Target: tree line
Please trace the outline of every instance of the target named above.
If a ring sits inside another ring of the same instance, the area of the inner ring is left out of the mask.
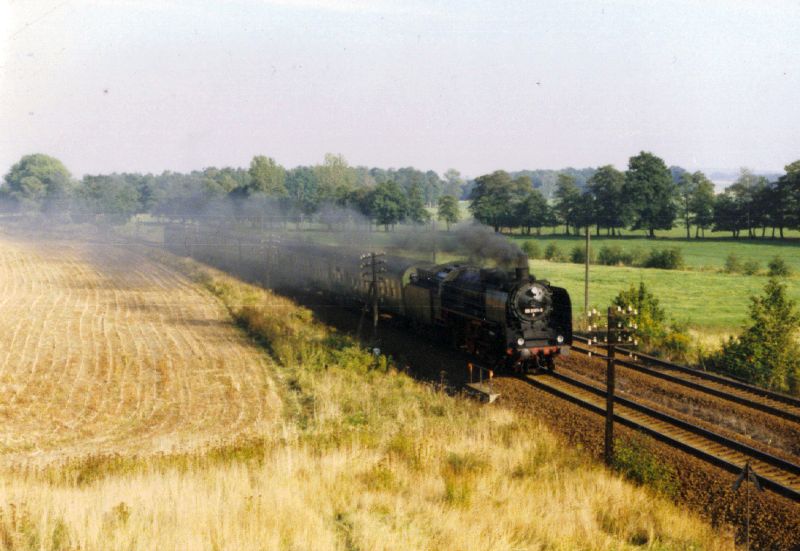
[[[357,212],[375,223],[390,227],[400,222],[423,223],[431,218],[427,208],[438,204],[442,219],[449,223],[458,219],[458,200],[466,184],[457,170],[451,168],[441,177],[434,171],[423,172],[412,167],[389,169],[350,166],[342,156],[327,154],[321,164],[287,169],[268,156],[255,155],[248,168],[208,168],[188,173],[165,172],[161,174],[119,173],[83,176],[78,182],[58,159],[40,153],[25,156],[9,170],[0,189],[0,204],[4,210],[28,213],[68,214],[74,220],[101,219],[113,224],[123,223],[135,214],[146,213],[169,218],[190,218],[215,209],[222,203],[235,206],[242,213],[270,213],[289,221],[317,220],[332,223],[341,218],[345,212]]]
[[[800,161],[787,165],[785,174],[772,183],[744,168],[735,183],[720,194],[715,194],[714,185],[702,171],[690,172],[678,167],[667,167],[663,160],[647,151],[630,158],[627,170],[623,172],[608,164],[596,169],[581,189],[574,175],[565,172],[559,174],[551,201],[534,186],[527,174],[514,177],[503,170],[476,178],[470,194],[470,209],[475,218],[499,231],[504,228],[517,229],[529,234],[534,228],[539,234],[541,229],[562,226],[567,234],[594,229],[597,234],[620,235],[623,229],[644,230],[653,238],[656,230],[671,230],[677,223],[685,228],[687,238],[705,236],[706,230],[731,232],[732,236],[762,237],[771,229],[771,237],[779,236],[783,239],[785,229],[800,229]]]
[[[134,173],[86,175],[77,182],[59,160],[43,154],[26,155],[10,169],[0,187],[0,207],[21,212],[69,213],[73,220],[100,219],[113,224],[125,223],[132,215],[143,213],[172,218],[190,218],[204,212],[225,198],[243,212],[278,213],[284,220],[300,223],[310,219],[331,225],[354,213],[387,230],[402,222],[421,224],[431,219],[430,208],[438,207],[437,217],[448,225],[459,220],[459,198],[467,199],[474,218],[499,230],[521,229],[524,233],[562,226],[568,235],[594,228],[597,234],[620,235],[623,230],[644,230],[652,237],[657,230],[670,230],[678,223],[685,227],[687,238],[705,236],[705,231],[730,231],[733,236],[783,236],[785,229],[800,229],[800,160],[786,166],[786,174],[772,182],[743,168],[739,179],[721,194],[715,194],[713,183],[701,172],[689,172],[679,167],[667,167],[663,160],[649,152],[631,157],[625,172],[608,165],[593,169],[553,171],[494,172],[466,182],[457,170],[450,169],[442,175],[409,167],[394,169],[351,167],[341,155],[327,154],[321,164],[286,169],[269,156],[255,155],[248,168],[208,168],[187,173],[167,172],[158,175]]]

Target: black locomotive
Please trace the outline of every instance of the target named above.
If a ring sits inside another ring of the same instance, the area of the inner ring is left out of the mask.
[[[554,367],[555,357],[568,351],[572,341],[571,303],[567,291],[531,276],[524,258],[514,270],[486,269],[464,263],[433,264],[400,256],[381,257],[381,272],[377,284],[380,310],[425,332],[447,337],[456,345],[481,358],[494,368],[503,367],[520,371]],[[347,248],[296,241],[277,242],[274,238],[254,238],[223,231],[204,230],[196,226],[168,226],[165,230],[165,244],[173,253],[188,255],[277,289],[313,289],[324,293],[340,304],[358,306],[369,300],[370,278],[363,275],[361,252]]]

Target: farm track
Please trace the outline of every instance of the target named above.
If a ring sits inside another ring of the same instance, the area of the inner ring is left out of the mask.
[[[632,360],[625,357],[630,355],[626,352],[617,358],[617,364],[638,372],[714,396],[800,424],[800,399],[764,389],[725,377],[669,362],[644,354],[636,354]],[[582,344],[572,347],[578,352],[589,355],[592,349],[585,344],[586,339],[579,339]]]
[[[95,454],[134,454],[180,451],[262,431],[278,420],[280,405],[269,371],[269,359],[233,325],[226,310],[214,298],[181,275],[148,259],[133,248],[66,240],[35,241],[0,235],[0,465],[43,463],[71,456]]]
[[[635,401],[617,396],[615,400],[614,413],[615,421],[646,434],[734,473],[739,472],[744,464],[749,460],[763,486],[795,501],[800,501],[800,466],[771,455],[665,414]],[[599,414],[605,415],[605,389],[596,385],[557,373],[529,376],[525,379],[535,386]]]

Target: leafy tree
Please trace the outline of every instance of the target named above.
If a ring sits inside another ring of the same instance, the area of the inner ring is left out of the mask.
[[[58,206],[63,206],[71,190],[72,184],[70,173],[58,159],[42,154],[25,155],[12,167],[4,179],[5,184],[4,193],[20,207],[24,210],[50,210]]]
[[[780,237],[784,239],[784,227],[800,229],[800,159],[790,164],[785,167],[786,174],[780,177],[775,187],[775,193],[773,207],[774,219],[773,223],[779,227]]]
[[[552,222],[553,216],[551,209],[544,197],[538,189],[532,189],[527,194],[522,201],[516,204],[515,213],[516,220],[522,227],[526,229],[526,233],[530,235],[532,228],[536,228],[538,234],[543,226],[550,224]]]
[[[501,225],[510,218],[514,193],[514,184],[509,174],[504,171],[497,171],[491,174],[481,176],[476,179],[470,197],[470,209],[476,219],[485,224],[492,226],[497,233]]]
[[[623,193],[625,178],[624,173],[615,169],[612,165],[606,165],[599,168],[588,181],[588,189],[594,197],[595,210],[594,217],[598,225],[598,231],[601,226],[609,229],[611,235],[615,235],[617,229],[627,226],[628,217],[627,202]]]
[[[138,211],[140,198],[137,188],[126,181],[124,177],[119,175],[105,176],[92,176],[86,175],[75,191],[76,201],[78,209],[84,213],[94,215],[96,220],[116,225],[124,224]]]
[[[775,278],[770,278],[765,287],[763,295],[751,297],[750,315],[751,321],[738,338],[731,338],[723,344],[722,350],[708,359],[713,367],[756,384],[777,390],[796,394],[800,393],[800,347],[795,339],[795,335],[800,325],[800,315],[796,312],[796,303],[787,297],[785,285]]]
[[[450,228],[450,225],[458,222],[460,215],[458,200],[453,195],[442,195],[438,201],[438,210],[437,214],[439,219],[445,221],[448,232]]]
[[[680,176],[677,185],[678,194],[681,214],[684,220],[687,241],[691,236],[691,211],[692,199],[695,193],[696,185],[693,174],[684,171]]]
[[[278,197],[283,197],[287,196],[287,191],[285,185],[286,172],[284,168],[276,163],[274,159],[264,156],[254,156],[250,165],[249,174],[251,178],[251,182],[248,191],[250,194],[257,193],[262,193],[269,196]]]
[[[768,264],[768,268],[769,270],[768,275],[771,277],[789,277],[791,274],[791,269],[782,257],[776,255]]]
[[[633,229],[646,229],[650,237],[655,237],[655,230],[660,229],[668,230],[672,228],[677,212],[675,201],[676,188],[670,173],[662,159],[648,152],[642,152],[638,155],[630,158],[628,168],[625,177],[624,194],[631,201],[633,213]]]
[[[356,171],[350,167],[343,156],[329,153],[325,155],[323,164],[315,166],[313,170],[318,184],[317,199],[318,204],[327,203],[335,203],[341,205],[345,203],[349,193],[355,188],[357,177]]]
[[[637,326],[637,336],[646,348],[655,346],[664,339],[667,333],[667,321],[666,314],[658,299],[647,287],[644,282],[640,282],[639,286],[632,285],[627,289],[620,292],[612,301],[612,305],[625,309],[630,307],[638,311],[635,319]]]
[[[577,231],[578,218],[581,207],[581,193],[575,182],[575,178],[571,175],[562,173],[558,175],[557,184],[555,195],[556,200],[555,209],[564,225],[565,223],[566,235],[570,234],[569,226],[575,226]]]
[[[406,214],[407,218],[417,224],[422,224],[426,222],[430,219],[430,214],[426,209],[423,194],[422,186],[419,184],[413,184],[408,193],[407,211]]]
[[[699,237],[701,229],[704,235],[706,229],[710,228],[714,221],[714,204],[715,200],[714,185],[701,171],[697,171],[692,174],[693,188],[689,200],[689,210],[692,220],[695,225],[695,237]]]
[[[444,188],[443,193],[449,195],[459,198],[462,196],[464,182],[459,171],[452,168],[447,170],[444,174],[445,185]]]
[[[714,219],[713,231],[731,231],[734,238],[737,237],[741,227],[740,210],[733,195],[727,191],[717,197],[714,203],[714,208],[713,221]]]
[[[734,184],[728,187],[725,191],[733,200],[735,215],[735,234],[738,238],[739,231],[746,229],[749,237],[754,237],[753,228],[763,222],[764,216],[763,208],[758,203],[757,199],[763,195],[764,190],[767,186],[766,178],[757,176],[750,170],[742,167],[739,177]]]
[[[369,203],[369,210],[376,222],[385,226],[386,231],[389,231],[389,227],[401,221],[405,218],[408,206],[408,200],[406,195],[398,184],[391,182],[386,182],[377,185],[370,194]]]

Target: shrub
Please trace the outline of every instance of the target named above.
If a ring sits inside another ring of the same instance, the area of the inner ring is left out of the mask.
[[[559,248],[556,244],[551,242],[546,246],[544,253],[544,258],[551,261],[556,262],[563,262],[564,258],[563,254]]]
[[[691,343],[691,338],[688,332],[688,324],[684,322],[679,322],[673,321],[670,325],[660,345],[668,357],[674,360],[686,360],[690,351]]]
[[[768,275],[771,277],[787,277],[791,275],[791,270],[782,257],[777,256],[768,263],[769,270]]]
[[[631,306],[638,311],[635,321],[638,327],[637,332],[638,338],[646,347],[650,347],[662,341],[666,334],[666,315],[658,300],[647,288],[642,281],[638,287],[632,285],[629,289],[621,291],[614,299],[612,304],[624,308]]]
[[[741,261],[737,255],[732,253],[726,257],[724,267],[724,271],[727,273],[738,273],[742,271],[742,265]]]
[[[580,264],[584,264],[586,261],[585,246],[581,245],[577,245],[573,247],[570,253],[570,262]]]
[[[615,439],[614,467],[626,477],[640,484],[644,484],[653,488],[658,492],[671,497],[677,496],[679,485],[677,474],[674,468],[667,464],[662,463],[650,450],[639,437],[630,439]]]
[[[751,323],[738,338],[731,338],[723,344],[722,350],[705,359],[710,367],[741,378],[752,383],[777,390],[796,394],[800,393],[800,347],[794,337],[800,325],[800,314],[796,311],[795,302],[786,297],[786,286],[776,278],[770,278],[765,287],[763,296],[751,297],[750,315]]]
[[[618,245],[603,245],[598,252],[598,264],[607,265],[611,266],[616,265],[624,265],[623,254],[624,254],[622,248]]]
[[[745,262],[742,267],[742,273],[746,275],[750,275],[750,276],[758,274],[760,270],[760,263],[756,260],[752,259]]]
[[[541,258],[541,251],[539,246],[536,241],[529,240],[522,243],[522,250],[525,252],[529,259],[534,259]]]
[[[644,267],[649,268],[672,269],[679,269],[683,267],[684,263],[681,249],[674,247],[671,248],[651,250],[644,262]]]

